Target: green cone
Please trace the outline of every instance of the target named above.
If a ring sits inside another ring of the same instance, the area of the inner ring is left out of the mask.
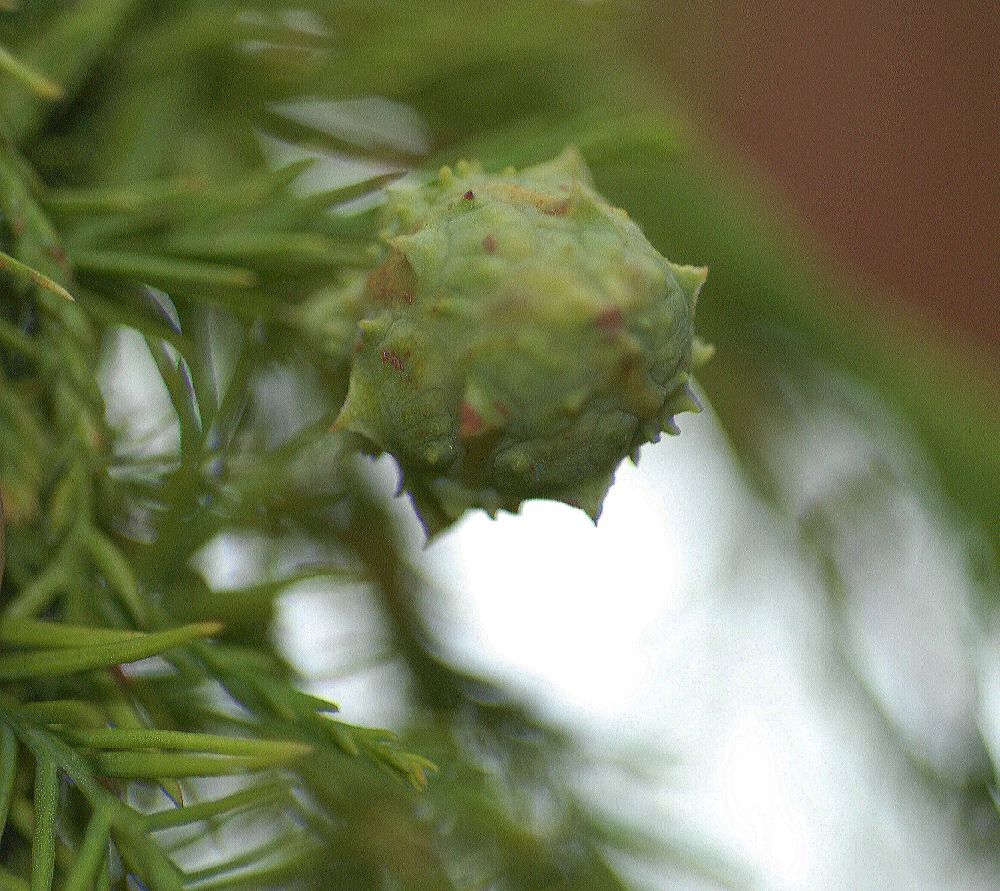
[[[674,414],[699,407],[687,385],[692,363],[695,303],[707,270],[674,265],[658,254],[623,210],[612,207],[594,191],[587,167],[572,147],[553,161],[524,170],[491,175],[468,163],[442,169],[436,181],[417,189],[391,191],[387,209],[386,256],[366,284],[369,309],[355,346],[349,391],[337,426],[358,435],[368,450],[390,452],[403,468],[403,481],[430,535],[440,531],[471,508],[516,511],[526,498],[553,498],[581,508],[596,520],[618,463],[664,431],[675,433]]]

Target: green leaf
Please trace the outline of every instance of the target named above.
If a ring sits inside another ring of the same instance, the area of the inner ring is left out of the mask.
[[[161,811],[148,815],[145,819],[145,825],[149,831],[158,831],[170,828],[174,828],[223,816],[230,816],[252,809],[263,809],[271,805],[291,801],[288,786],[278,783],[267,783],[250,787],[221,798]]]
[[[253,232],[222,235],[190,235],[171,240],[168,245],[171,251],[178,254],[245,264],[255,269],[283,269],[301,273],[302,267],[336,267],[345,266],[368,267],[378,257],[378,248],[370,242],[355,242],[308,233],[263,233]]]
[[[86,832],[77,852],[72,868],[66,879],[64,887],[65,891],[88,891],[106,856],[110,837],[110,820],[106,812],[99,808],[93,814],[88,824]]]
[[[62,736],[78,745],[106,751],[124,751],[136,749],[152,749],[208,753],[223,756],[233,755],[266,758],[272,757],[277,761],[298,757],[311,751],[310,747],[296,742],[232,737],[210,734],[165,730],[144,730],[105,728],[96,730],[74,729],[63,731]]]
[[[9,872],[0,865],[0,891],[30,891],[30,887],[27,882]]]
[[[57,100],[63,97],[63,90],[59,85],[19,59],[0,45],[0,73],[4,73],[21,82],[41,98],[48,100]]]
[[[0,344],[4,344],[10,349],[36,362],[42,358],[42,352],[39,346],[19,328],[4,319],[0,319]]]
[[[158,655],[170,649],[200,638],[210,637],[218,633],[222,627],[219,623],[208,622],[188,625],[115,643],[51,651],[32,652],[0,657],[0,680],[10,681],[59,676],[124,664]]]
[[[69,778],[94,808],[103,807],[107,809],[117,850],[129,869],[153,888],[169,891],[180,891],[181,883],[176,867],[142,828],[141,817],[112,794],[98,778],[87,760],[61,739],[25,720],[17,703],[0,689],[0,717],[15,730],[25,747],[38,758],[53,761]]]
[[[60,213],[78,215],[86,220],[96,214],[134,214],[159,210],[174,204],[180,200],[203,194],[207,185],[203,179],[191,177],[177,179],[140,183],[130,187],[114,188],[67,188],[50,190],[42,197],[45,206]]]
[[[127,287],[120,286],[100,293],[87,289],[79,289],[78,294],[81,306],[87,311],[91,313],[107,327],[119,326],[133,329],[149,339],[167,342],[183,356],[187,357],[193,353],[194,347],[190,339],[179,333],[159,319],[151,317],[148,310],[135,307],[137,302],[134,292]]]
[[[73,253],[73,262],[78,271],[127,280],[168,289],[175,286],[245,289],[254,286],[257,277],[247,269],[190,260],[179,259],[130,251],[118,251],[78,250]]]
[[[21,713],[32,720],[42,724],[63,724],[71,726],[98,727],[105,726],[108,719],[98,706],[81,700],[51,700],[26,703],[21,707]]]
[[[31,891],[49,891],[52,885],[55,866],[56,836],[56,822],[59,794],[58,771],[56,761],[47,754],[41,755],[36,754],[36,763],[34,787],[34,832],[32,846]]]
[[[222,777],[260,771],[284,764],[308,753],[310,749],[304,745],[293,749],[289,746],[282,754],[252,755],[183,754],[151,752],[123,752],[115,751],[98,753],[93,760],[98,773],[105,776],[124,779],[156,781],[165,778]]]
[[[47,281],[36,281],[46,290],[53,290],[46,282],[62,282],[67,279],[69,271],[59,235],[35,196],[37,185],[34,172],[14,148],[0,142],[0,210],[6,217],[12,230],[16,234],[14,252],[23,267],[20,274],[36,282],[35,273],[41,274]],[[0,92],[0,107],[5,97]],[[58,289],[53,292],[65,297]],[[7,271],[17,271],[16,265]],[[0,110],[0,121],[4,117]]]
[[[347,185],[315,193],[302,200],[308,208],[324,209],[376,192],[400,178],[405,171],[382,174]]]
[[[68,300],[72,301],[73,297],[70,292],[47,276],[12,257],[0,250],[0,271],[5,272],[26,283],[33,284],[38,286]]]
[[[78,0],[44,27],[29,32],[30,41],[21,49],[21,56],[59,82],[68,96],[76,91],[118,34],[128,15],[134,13],[138,0]],[[46,101],[29,94],[7,97],[0,93],[0,118],[4,119],[8,133],[15,141],[35,134],[50,114]]]
[[[107,536],[96,529],[90,528],[84,538],[84,544],[91,557],[100,569],[111,588],[117,592],[135,621],[142,625],[149,624],[149,609],[131,566],[114,542]]]
[[[18,762],[18,741],[13,729],[0,722],[0,842],[2,842],[4,830],[11,803]]]
[[[16,647],[33,647],[43,649],[55,649],[118,643],[144,636],[137,631],[80,626],[26,619],[8,618],[0,619],[0,642]]]
[[[47,608],[67,586],[66,570],[60,560],[54,558],[45,569],[20,590],[8,605],[5,611],[8,617],[32,615]]]
[[[189,882],[196,883],[199,889],[239,887],[265,887],[263,879],[264,873],[247,873],[240,870],[258,864],[262,861],[278,861],[265,863],[260,869],[269,870],[266,874],[270,878],[270,870],[279,864],[285,869],[301,865],[303,860],[317,853],[319,846],[315,839],[303,832],[280,836],[255,848],[216,864],[190,873],[186,877]],[[261,883],[249,886],[245,884],[248,880]]]

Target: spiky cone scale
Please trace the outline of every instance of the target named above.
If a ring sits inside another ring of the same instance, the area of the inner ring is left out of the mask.
[[[366,283],[369,310],[358,329],[348,394],[336,426],[358,436],[368,451],[392,453],[403,469],[403,484],[431,536],[472,508],[516,511],[527,498],[552,498],[583,509],[596,521],[617,465],[663,431],[676,432],[673,415],[698,408],[688,384],[692,364],[695,304],[707,270],[670,263],[649,244],[636,224],[597,194],[579,152],[570,148],[554,160],[525,170],[492,175],[467,162],[442,170],[436,181],[414,190],[391,189],[386,209],[385,258]]]

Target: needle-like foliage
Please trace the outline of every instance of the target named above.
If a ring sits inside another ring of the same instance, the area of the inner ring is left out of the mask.
[[[674,260],[711,264],[713,286],[700,327],[719,349],[704,381],[740,451],[773,498],[781,489],[766,458],[766,406],[776,410],[781,375],[792,360],[850,371],[914,424],[956,509],[999,551],[996,398],[975,387],[978,371],[947,360],[905,335],[888,337],[801,258],[804,252],[745,196],[727,172],[690,146],[680,122],[656,110],[641,62],[628,56],[628,4],[477,0],[468,3],[304,0],[293,5],[191,0],[0,3],[0,485],[6,517],[5,569],[0,607],[0,888],[176,888],[625,889],[609,853],[616,850],[692,863],[725,882],[725,870],[597,818],[578,798],[572,778],[583,757],[572,740],[494,684],[445,660],[425,613],[432,587],[406,559],[384,504],[365,487],[331,427],[345,396],[350,358],[325,351],[310,308],[377,262],[379,190],[399,176],[474,155],[489,169],[533,163],[575,143],[610,200],[627,208]],[[365,584],[384,624],[386,648],[405,670],[412,721],[404,737],[342,721],[334,704],[309,694],[272,634],[279,598],[303,581]],[[146,445],[108,420],[98,369],[117,339],[126,336],[152,361],[170,414]],[[244,587],[217,586],[198,569],[197,556],[223,536],[249,536],[312,555],[293,566],[279,560]],[[292,405],[279,405],[270,382],[279,371],[289,383]],[[220,840],[208,857],[195,850],[208,832]]]

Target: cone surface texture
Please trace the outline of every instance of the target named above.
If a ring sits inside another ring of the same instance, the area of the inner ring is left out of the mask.
[[[349,390],[337,427],[354,433],[368,451],[392,453],[402,467],[404,484],[430,534],[440,531],[471,508],[516,511],[527,498],[557,499],[580,508],[596,519],[618,463],[664,431],[675,433],[674,414],[698,408],[688,386],[694,340],[694,309],[706,270],[672,264],[652,247],[636,224],[597,194],[579,153],[569,148],[555,160],[519,172],[485,173],[477,166],[461,163],[420,188],[391,190],[386,210],[385,257],[366,283],[366,317],[361,321],[353,356]]]

